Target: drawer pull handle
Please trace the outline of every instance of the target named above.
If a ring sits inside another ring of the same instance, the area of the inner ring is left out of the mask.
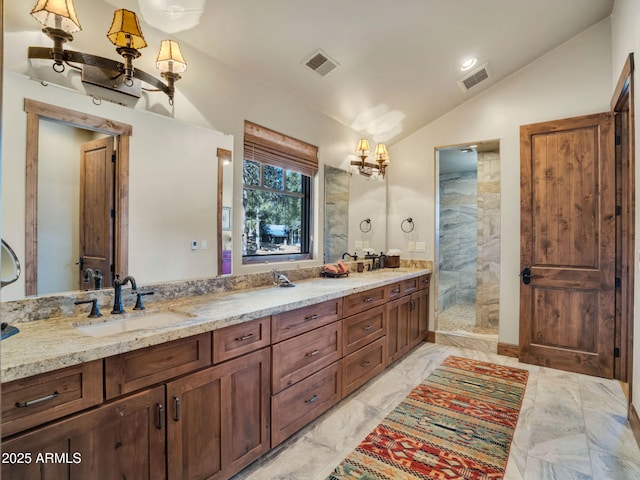
[[[254,337],[254,334],[252,333],[241,336],[235,339],[237,341],[244,341],[250,339]]]
[[[304,403],[311,404],[317,401],[318,400],[318,396],[317,395],[313,395],[312,397],[304,401],[306,402]]]
[[[305,321],[315,320],[315,319],[319,318],[319,316],[318,314],[315,314],[305,317]]]
[[[424,279],[423,278],[422,283],[425,284],[429,283],[429,280],[428,279]]]
[[[59,393],[57,391],[53,391],[55,392],[51,394],[37,399],[31,400],[24,402],[16,402],[16,404],[15,404],[17,408],[24,408],[32,406],[42,402],[52,400],[58,397]]]
[[[410,311],[413,312],[415,309],[416,303],[414,299],[411,299],[409,303],[410,307]]]
[[[373,301],[374,300],[373,297],[369,297],[365,299],[364,300],[365,303],[369,303]]]
[[[372,326],[371,325],[367,325],[361,329],[364,331],[368,331],[371,330]]]
[[[178,422],[180,420],[181,414],[181,402],[179,398],[178,397],[174,397],[174,402],[175,410],[174,417],[174,421]]]
[[[395,289],[391,291],[393,292],[390,293],[394,294],[398,294],[400,293],[400,289],[398,288]]]
[[[156,403],[156,428],[160,430],[163,428],[164,409],[162,404],[158,403],[157,405]]]
[[[318,354],[319,353],[319,349],[318,351],[317,349],[313,351],[306,354],[307,357],[312,357]]]
[[[370,361],[366,361],[361,364],[362,368],[368,368],[371,364],[371,362]]]

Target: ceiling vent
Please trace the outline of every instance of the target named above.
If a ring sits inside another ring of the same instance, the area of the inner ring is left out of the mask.
[[[463,92],[465,92],[474,87],[480,83],[486,80],[491,76],[491,72],[489,68],[488,62],[483,64],[467,74],[466,76],[458,80],[458,83]]]
[[[324,77],[334,70],[338,65],[338,63],[330,58],[328,55],[320,50],[311,56],[305,63],[305,65],[320,76]]]

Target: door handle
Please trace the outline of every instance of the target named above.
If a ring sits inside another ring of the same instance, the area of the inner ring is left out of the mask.
[[[527,285],[531,283],[531,277],[532,279],[531,271],[530,267],[525,267],[522,271],[520,275],[522,279],[523,284]]]

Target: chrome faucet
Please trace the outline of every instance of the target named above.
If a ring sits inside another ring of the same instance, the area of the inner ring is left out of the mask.
[[[274,269],[273,271],[272,269],[273,283],[274,285],[282,287],[294,287],[295,285],[282,273],[281,273]]]
[[[114,287],[114,305],[111,314],[122,314],[126,312],[123,307],[122,296],[122,286],[130,282],[133,293],[137,292],[137,285],[135,280],[132,276],[128,276],[121,280],[120,281],[120,276],[116,273],[116,277],[113,283]]]

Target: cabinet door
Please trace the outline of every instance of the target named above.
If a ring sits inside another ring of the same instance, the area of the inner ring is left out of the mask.
[[[223,380],[223,464],[226,478],[234,474],[261,456],[270,449],[270,349],[266,348],[236,359],[224,365]]]
[[[30,463],[2,463],[2,478],[16,480],[70,480],[115,480],[130,479],[153,480],[166,478],[165,471],[164,387],[156,387],[44,427],[3,442],[2,446],[3,458],[27,461],[25,455],[29,455]]]
[[[409,320],[410,296],[406,296],[397,300],[387,303],[387,365],[398,359],[406,353],[410,349],[409,338]]]
[[[409,307],[409,343],[411,349],[426,339],[428,327],[428,290],[424,289],[425,290],[420,290],[410,296]]]
[[[170,479],[210,479],[227,478],[269,450],[269,402],[270,360],[269,349],[264,349],[187,376],[167,384],[168,422],[168,467]]]

